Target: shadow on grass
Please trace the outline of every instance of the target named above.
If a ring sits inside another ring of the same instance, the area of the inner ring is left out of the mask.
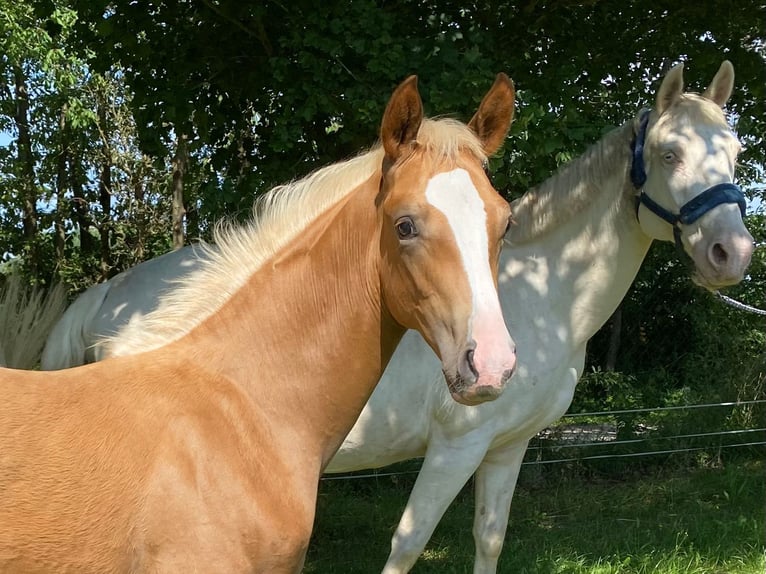
[[[667,473],[657,469],[627,480],[540,478],[531,487],[523,480],[515,495],[506,541],[497,572],[520,574],[762,574],[766,569],[764,558],[766,509],[766,464],[762,461],[731,461],[723,467]],[[310,574],[341,573],[346,574],[380,572],[388,553],[391,538],[415,477],[402,477],[323,482],[320,489],[316,527],[305,571]],[[472,533],[473,503],[470,485],[452,504],[415,567],[413,573],[471,573],[474,555]]]

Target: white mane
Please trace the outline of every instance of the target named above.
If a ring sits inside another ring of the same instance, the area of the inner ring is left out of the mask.
[[[130,355],[154,349],[178,339],[215,312],[271,257],[294,238],[322,213],[352,192],[381,169],[383,151],[380,146],[349,160],[325,167],[298,181],[274,188],[255,202],[253,219],[243,225],[226,224],[219,227],[215,234],[215,248],[205,245],[206,258],[198,270],[179,280],[178,286],[163,297],[157,309],[142,317],[132,320],[116,334],[103,341],[106,356]],[[430,120],[426,118],[421,125],[417,140],[418,147],[441,157],[454,157],[461,150],[466,150],[483,162],[485,157],[479,140],[466,125],[451,119]]]
[[[631,199],[636,192],[630,181],[629,172],[632,159],[630,145],[638,128],[640,113],[635,119],[612,131],[590,147],[587,151],[538,186],[529,190],[512,204],[512,211],[516,224],[509,235],[509,240],[515,244],[522,244],[537,238],[560,225],[600,198],[606,182],[617,173],[623,175],[625,183],[620,199]],[[649,131],[647,138],[656,138],[661,131],[680,122],[688,122],[694,125],[727,125],[725,116],[720,106],[698,94],[690,92],[680,95],[673,105],[666,109]],[[621,201],[614,201],[615,209],[619,209]]]

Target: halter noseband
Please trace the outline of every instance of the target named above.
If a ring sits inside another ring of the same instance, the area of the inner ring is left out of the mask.
[[[738,205],[743,218],[746,212],[746,199],[740,187],[733,183],[720,183],[707,189],[683,205],[677,214],[666,209],[650,198],[643,189],[647,176],[644,164],[643,153],[650,112],[646,110],[642,115],[637,134],[631,143],[632,161],[630,176],[634,187],[640,191],[636,198],[636,218],[641,204],[672,226],[675,243],[679,250],[684,251],[681,241],[681,229],[679,224],[686,225],[693,223],[709,211],[722,204],[729,203],[734,203]]]

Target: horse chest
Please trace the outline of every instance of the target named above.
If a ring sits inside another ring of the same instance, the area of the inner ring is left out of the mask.
[[[581,371],[582,360],[577,356],[570,361],[562,361],[555,369],[529,373],[524,376],[519,376],[518,385],[509,394],[507,399],[509,405],[505,415],[498,415],[495,434],[490,445],[490,450],[520,441],[526,441],[561,417],[567,410],[572,400]]]

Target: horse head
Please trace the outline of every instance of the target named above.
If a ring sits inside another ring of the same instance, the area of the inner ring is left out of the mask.
[[[462,404],[476,404],[498,397],[515,368],[515,346],[505,326],[497,294],[497,266],[502,240],[510,221],[510,206],[493,188],[484,170],[486,157],[500,148],[510,126],[513,114],[514,90],[510,78],[500,73],[468,126],[453,120],[425,120],[415,76],[408,78],[393,93],[384,114],[381,129],[381,140],[384,151],[381,186],[377,201],[382,225],[380,243],[382,268],[381,279],[384,301],[393,318],[404,327],[417,329],[440,358],[449,389],[454,399]]]
[[[675,241],[693,261],[695,269],[694,280],[703,287],[712,290],[739,282],[743,277],[753,252],[753,239],[743,223],[745,200],[743,193],[733,182],[737,155],[741,146],[728,125],[723,110],[733,89],[734,71],[730,62],[724,61],[708,88],[701,94],[683,92],[683,64],[677,64],[664,78],[657,95],[655,110],[638,118],[632,173],[634,185],[642,189],[639,196],[638,215],[642,229],[652,238]]]

